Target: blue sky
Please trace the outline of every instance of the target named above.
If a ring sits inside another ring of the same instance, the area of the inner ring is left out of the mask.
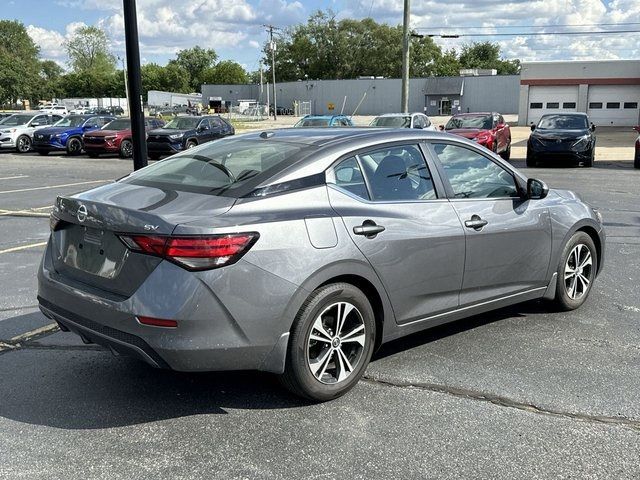
[[[330,8],[340,17],[359,18],[371,16],[378,21],[396,24],[401,22],[403,0],[137,0],[142,61],[164,64],[180,49],[197,45],[215,49],[221,58],[238,61],[249,70],[257,69],[261,45],[266,39],[263,22],[285,27],[304,21],[314,10]],[[640,0],[412,0],[412,28],[432,28],[432,32],[461,33],[491,33],[625,29],[640,30],[640,25],[616,26],[601,26],[606,23],[640,22]],[[63,64],[67,61],[63,45],[78,25],[101,25],[109,34],[114,52],[122,56],[124,50],[123,39],[122,0],[0,0],[4,18],[16,19],[24,23],[33,39],[40,45],[43,58],[51,58]],[[465,42],[476,40],[493,40],[499,42],[506,57],[527,60],[621,58],[638,58],[640,54],[640,34],[630,33],[624,35],[594,36],[539,36],[491,37],[436,40],[444,48],[458,48]]]

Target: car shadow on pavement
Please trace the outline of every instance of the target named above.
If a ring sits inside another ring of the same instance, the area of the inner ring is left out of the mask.
[[[373,356],[372,362],[436,341],[443,338],[451,336],[505,319],[514,318],[525,317],[530,314],[549,313],[549,306],[544,301],[534,300],[477,315],[461,320],[448,323],[406,336],[383,345]]]
[[[120,427],[196,415],[226,414],[228,409],[286,409],[307,406],[312,403],[291,395],[279,385],[274,375],[256,372],[184,373],[155,369],[141,362],[124,357],[113,357],[109,352],[80,344],[69,334],[56,333],[65,337],[51,345],[34,342],[24,348],[0,354],[0,416],[18,422],[67,429],[96,429]],[[374,356],[373,361],[506,318],[522,317],[528,314],[546,312],[547,307],[539,302],[528,302],[430,329],[386,344]]]

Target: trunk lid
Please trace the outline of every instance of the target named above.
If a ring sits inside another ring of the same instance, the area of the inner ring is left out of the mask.
[[[214,217],[223,214],[233,206],[235,199],[227,197],[179,191],[122,183],[113,183],[71,197],[58,197],[53,214],[61,220],[52,233],[53,262],[56,272],[63,277],[125,297],[132,295],[162,260],[157,257],[129,251],[117,234],[170,235],[178,224],[191,222],[197,219]]]

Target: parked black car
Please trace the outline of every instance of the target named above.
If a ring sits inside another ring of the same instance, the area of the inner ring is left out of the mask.
[[[594,161],[596,138],[594,133],[596,128],[594,124],[589,122],[587,115],[583,113],[560,113],[543,115],[537,125],[531,124],[532,132],[528,140],[526,162],[527,167],[534,167],[543,162],[564,159],[570,160],[576,163],[582,163],[586,167],[592,167]]]
[[[186,149],[192,148],[203,143],[230,135],[235,133],[234,127],[220,116],[205,116],[201,117],[181,116],[173,119],[162,128],[151,130],[148,135],[147,142],[147,147],[149,158],[156,160],[165,155],[170,155]]]

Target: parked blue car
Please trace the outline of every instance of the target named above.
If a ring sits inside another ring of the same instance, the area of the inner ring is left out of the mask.
[[[34,135],[33,142],[33,149],[41,155],[46,155],[52,151],[61,151],[66,150],[68,155],[79,155],[83,149],[83,144],[82,135],[86,132],[99,129],[116,118],[112,116],[80,115],[68,115],[50,127],[38,130]]]
[[[315,128],[322,127],[353,127],[354,125],[351,119],[345,115],[307,115],[298,121],[294,126],[298,128],[303,127],[311,127]]]

